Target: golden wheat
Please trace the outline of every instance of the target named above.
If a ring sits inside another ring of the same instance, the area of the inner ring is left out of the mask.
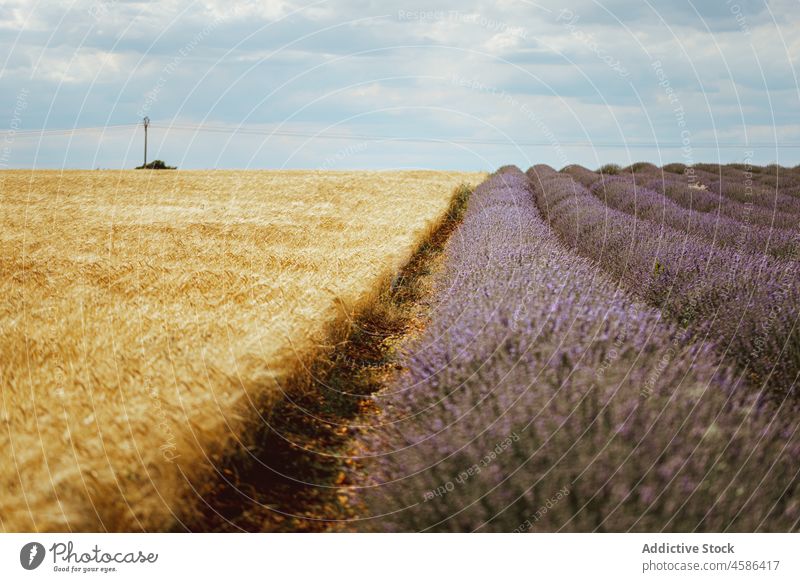
[[[320,339],[342,305],[348,309],[369,295],[384,275],[402,265],[429,226],[445,212],[454,187],[461,182],[476,184],[484,175],[447,172],[316,172],[220,171],[198,172],[2,171],[0,202],[0,385],[3,391],[0,406],[0,529],[7,531],[156,530],[168,528],[198,501],[190,483],[208,474],[258,408],[279,397],[286,377]]]

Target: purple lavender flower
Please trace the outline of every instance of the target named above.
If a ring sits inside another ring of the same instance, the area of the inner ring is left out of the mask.
[[[741,379],[720,360],[726,346],[704,342],[628,293],[614,279],[653,290],[640,293],[647,298],[672,296],[667,292],[653,296],[663,283],[649,283],[656,263],[667,278],[680,266],[681,252],[668,246],[681,242],[681,235],[610,209],[569,176],[538,165],[527,176],[514,167],[505,167],[475,190],[463,221],[448,243],[444,265],[436,276],[430,321],[400,362],[405,373],[375,400],[383,410],[382,423],[369,432],[366,465],[373,483],[364,496],[373,516],[366,525],[378,530],[501,531],[753,530],[757,527],[784,531],[796,528],[800,506],[782,493],[798,487],[796,472],[781,460],[800,453],[800,442],[791,417],[769,404],[754,412],[755,399]],[[706,251],[687,266],[704,273],[704,260],[715,260],[717,250],[689,237],[688,243]],[[690,277],[680,291],[692,290]]]

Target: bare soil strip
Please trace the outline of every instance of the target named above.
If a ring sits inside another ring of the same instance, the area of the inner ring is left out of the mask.
[[[254,428],[246,442],[247,449],[232,453],[217,469],[217,478],[211,483],[193,484],[199,496],[197,514],[180,521],[174,531],[250,531],[293,532],[346,531],[361,514],[355,482],[361,466],[351,453],[360,430],[356,425],[367,425],[377,412],[369,396],[384,386],[399,370],[395,352],[399,343],[420,329],[431,275],[449,237],[461,221],[471,190],[464,185],[456,190],[446,215],[417,249],[411,259],[392,281],[387,281],[371,303],[357,309],[354,318],[344,306],[342,318],[331,329],[330,350],[316,356],[311,364],[292,378],[285,391],[286,397],[266,415],[263,422]]]

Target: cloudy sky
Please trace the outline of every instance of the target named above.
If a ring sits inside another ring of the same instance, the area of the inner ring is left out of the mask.
[[[363,0],[301,2],[221,0],[139,2],[124,0],[55,1],[3,0],[0,9],[1,72],[0,125],[4,131],[0,167],[130,168],[142,159],[142,116],[151,118],[149,158],[160,158],[184,168],[388,168],[411,167],[491,169],[506,163],[598,166],[602,163],[732,161],[777,162],[791,166],[800,162],[800,95],[797,66],[800,53],[800,3],[796,0],[683,0],[665,1],[631,0],[563,1],[490,0],[393,3]]]

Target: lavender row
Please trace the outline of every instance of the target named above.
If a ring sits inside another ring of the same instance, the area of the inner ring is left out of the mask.
[[[660,169],[653,164],[639,163],[624,169],[609,163],[596,173],[579,165],[569,165],[562,170],[584,186],[591,187],[603,176],[620,175],[636,179],[637,184],[651,183],[649,187],[663,191],[653,186],[658,182],[681,186],[691,194],[699,191],[698,186],[705,189],[719,200],[756,206],[757,213],[788,215],[789,226],[776,224],[779,228],[795,228],[800,218],[800,168],[779,168],[775,166],[762,167],[750,165],[738,164],[719,166],[708,164],[697,164],[691,167],[680,164],[668,164]],[[767,226],[772,225],[771,221],[764,220],[757,223]],[[729,218],[739,218],[732,213]],[[779,216],[778,221],[784,220]]]
[[[800,198],[791,195],[773,187],[758,185],[751,185],[742,180],[727,178],[720,180],[706,183],[710,191],[741,203],[751,203],[762,208],[773,209],[792,214],[800,217]]]
[[[800,215],[782,210],[780,204],[784,195],[775,201],[774,188],[771,199],[769,190],[759,185],[757,173],[747,173],[739,169],[725,167],[727,197],[719,192],[719,176],[695,169],[692,178],[667,171],[669,165],[660,170],[654,167],[634,173],[618,170],[614,172],[629,179],[638,187],[642,185],[663,195],[681,207],[699,212],[719,214],[727,219],[751,226],[769,227],[787,230],[800,228]],[[579,165],[570,165],[561,170],[589,189],[604,179],[609,179],[611,175],[601,172],[595,172]],[[711,191],[700,179],[699,173],[706,177],[707,183],[716,187]],[[685,167],[674,168],[683,174]],[[777,232],[776,237],[786,236]],[[760,205],[755,203],[757,198],[761,201]],[[755,237],[764,238],[763,234]],[[790,206],[795,205],[793,200]]]
[[[724,248],[730,248],[742,253],[753,252],[768,254],[777,258],[792,258],[796,256],[800,239],[796,233],[750,225],[725,217],[717,216],[684,208],[656,191],[636,184],[632,179],[625,177],[609,177],[596,182],[589,190],[610,207],[659,225],[665,225],[685,233],[699,237]]]
[[[797,215],[800,214],[800,172],[796,169],[765,167],[737,165],[720,166],[711,164],[697,164],[690,169],[685,169],[682,180],[691,177],[691,181],[706,187],[712,192],[741,203],[752,204],[759,207]],[[659,177],[652,173],[651,178]]]
[[[569,165],[561,170],[561,172],[569,175],[574,179],[588,188],[603,178],[604,174],[599,172],[595,172],[579,165]]]
[[[780,261],[750,253],[739,253],[732,249],[717,248],[703,240],[667,227],[654,228],[652,224],[609,207],[569,176],[535,167],[528,170],[539,208],[560,239],[583,256],[596,260],[603,269],[697,336],[714,338],[724,353],[738,363],[739,368],[748,374],[753,384],[780,396],[793,390],[800,370],[800,291],[797,287],[798,261]]]
[[[800,216],[771,208],[740,202],[702,187],[688,183],[685,179],[677,179],[657,178],[647,182],[645,186],[662,194],[677,204],[685,208],[707,213],[718,214],[729,219],[735,220],[744,224],[788,230],[800,230]]]
[[[742,164],[717,165],[713,164],[699,164],[694,167],[703,172],[709,183],[725,180],[733,182],[744,182],[751,179],[754,183],[768,188],[773,192],[777,190],[785,194],[800,198],[800,166],[789,168],[772,165],[762,167]]]
[[[661,322],[660,313],[632,299],[588,261],[564,249],[538,214],[527,177],[515,168],[507,168],[490,178],[474,192],[463,222],[449,241],[444,265],[435,282],[432,320],[404,359],[405,375],[377,399],[386,423],[370,432],[367,464],[374,486],[364,495],[374,517],[366,523],[378,531],[611,531],[796,529],[800,507],[791,500],[798,483],[795,467],[786,460],[800,452],[797,435],[776,415],[752,416],[749,400],[732,389],[735,383],[730,371],[718,365],[714,348],[689,342],[677,329]]]

